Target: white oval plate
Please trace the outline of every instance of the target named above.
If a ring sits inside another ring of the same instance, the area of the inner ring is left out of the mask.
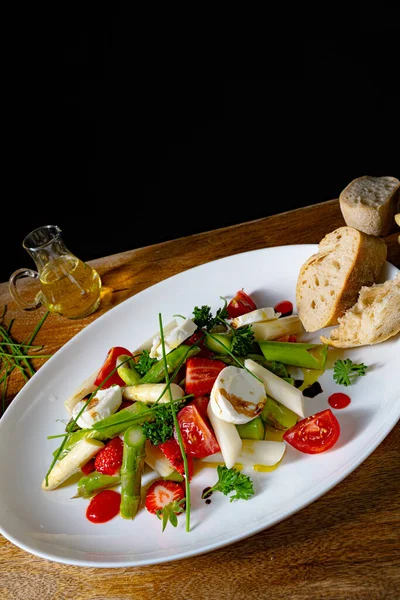
[[[342,480],[367,458],[394,427],[400,416],[400,387],[396,362],[400,353],[400,336],[378,345],[345,351],[331,350],[328,368],[320,380],[324,392],[312,399],[306,399],[306,415],[328,408],[328,396],[335,391],[347,391],[353,400],[347,409],[334,411],[341,425],[340,439],[334,449],[319,455],[305,455],[289,447],[279,468],[270,473],[249,473],[254,481],[255,495],[248,501],[229,501],[229,497],[214,492],[209,506],[201,498],[202,489],[216,482],[216,469],[206,468],[196,475],[191,484],[191,532],[185,532],[185,517],[180,515],[177,529],[170,526],[162,533],[160,520],[142,509],[132,522],[118,517],[105,524],[92,524],[84,517],[88,500],[71,498],[76,492],[76,483],[48,492],[42,491],[41,484],[59,440],[47,440],[47,436],[63,432],[63,423],[58,419],[68,419],[63,402],[88,375],[101,365],[109,348],[117,344],[134,349],[158,331],[158,314],[162,313],[164,325],[176,314],[191,316],[194,306],[210,305],[214,311],[222,305],[221,295],[229,299],[241,288],[252,296],[259,307],[273,305],[284,298],[295,302],[295,287],[300,266],[318,247],[314,245],[291,245],[252,251],[217,260],[186,271],[163,281],[128,299],[93,322],[61,348],[20,391],[0,421],[0,529],[4,536],[24,550],[49,560],[75,565],[99,567],[119,567],[157,564],[205,553],[244,539],[289,517],[321,496]],[[369,365],[368,372],[349,388],[336,385],[331,374],[334,359],[344,356]],[[399,270],[386,262],[382,279],[392,279]],[[319,341],[319,333],[307,338]]]

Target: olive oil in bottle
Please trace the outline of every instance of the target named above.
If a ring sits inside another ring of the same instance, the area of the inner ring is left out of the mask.
[[[47,263],[40,274],[41,292],[45,304],[50,311],[72,319],[85,317],[95,311],[98,307],[100,302],[101,280],[96,270],[73,255],[59,256],[54,260]]]

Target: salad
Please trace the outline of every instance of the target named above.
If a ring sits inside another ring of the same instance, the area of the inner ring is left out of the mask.
[[[79,474],[75,497],[88,499],[86,517],[94,523],[102,523],[118,516],[132,520],[141,509],[162,520],[162,531],[169,524],[176,526],[180,514],[186,513],[186,530],[190,531],[191,482],[201,467],[215,467],[215,482],[201,493],[207,503],[212,493],[221,492],[231,501],[248,500],[254,493],[251,477],[243,472],[244,467],[267,473],[282,464],[288,443],[300,452],[311,454],[323,452],[333,447],[340,436],[339,422],[329,408],[310,416],[305,413],[304,396],[319,393],[315,385],[326,367],[328,345],[298,341],[304,329],[290,302],[284,301],[273,307],[257,307],[251,296],[241,288],[229,302],[222,298],[222,306],[213,314],[209,306],[195,306],[190,317],[178,315],[166,325],[159,314],[159,331],[134,351],[124,347],[112,347],[98,370],[88,377],[64,403],[69,417],[63,434],[48,438],[61,438],[42,483],[45,493],[54,490]],[[355,365],[348,359],[335,366],[335,378],[338,383],[349,385],[353,376],[365,375],[366,365]],[[149,487],[142,486],[145,469],[152,470],[154,477]],[[300,380],[294,376],[300,368],[305,377]]]

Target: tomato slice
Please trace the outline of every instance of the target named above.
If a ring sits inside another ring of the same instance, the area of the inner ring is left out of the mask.
[[[283,342],[289,342],[293,343],[297,342],[297,336],[293,334],[289,335],[285,335],[276,339],[276,341]]]
[[[108,352],[105,360],[98,373],[94,384],[96,387],[102,384],[103,382],[116,366],[116,361],[119,355],[128,355],[133,357],[132,353],[124,347],[112,347]],[[101,389],[106,389],[113,385],[126,386],[125,382],[121,379],[116,371],[107,379]]]
[[[175,438],[172,437],[168,440],[158,445],[158,448],[162,451],[164,455],[169,461],[174,468],[179,473],[183,476],[185,476],[184,462],[182,454],[180,448],[179,444]],[[193,456],[187,455],[188,468],[189,480],[190,480],[193,474],[194,464],[193,460]]]
[[[293,312],[293,306],[292,302],[288,301],[287,299],[276,304],[274,307],[275,312],[279,312],[281,313],[281,317],[290,316]]]
[[[204,342],[205,334],[200,330],[195,332],[195,333],[182,343],[188,345],[192,345],[198,342],[198,346],[200,350],[196,355],[198,357],[212,358],[216,354],[210,350],[205,346]]]
[[[236,294],[227,305],[228,318],[231,319],[248,313],[258,308],[252,298],[242,290],[239,290]]]
[[[219,445],[211,428],[203,417],[195,404],[188,404],[179,411],[177,415],[180,430],[187,455],[197,458],[203,458],[220,451]],[[175,430],[175,440],[177,435]]]
[[[196,406],[196,407],[203,419],[204,420],[208,423],[209,423],[209,419],[207,413],[207,409],[210,399],[209,395],[205,395],[201,396],[198,396],[191,400],[189,404],[192,405]]]
[[[340,426],[337,419],[330,409],[326,409],[298,422],[283,434],[283,439],[294,448],[304,453],[313,454],[323,452],[333,447],[336,443],[340,434]]]

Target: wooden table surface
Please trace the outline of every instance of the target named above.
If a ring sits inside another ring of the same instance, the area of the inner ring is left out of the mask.
[[[367,600],[400,598],[400,427],[398,423],[375,451],[347,478],[315,502],[284,521],[243,541],[197,557],[152,566],[108,569],[70,566],[48,561],[25,552],[0,535],[0,598],[7,600],[65,600],[183,599],[239,599],[257,598],[301,600],[336,599]],[[332,201],[236,225],[114,255],[91,261],[100,273],[104,286],[104,295],[100,309],[94,315],[78,321],[70,321],[52,314],[47,319],[37,337],[37,343],[44,344],[47,353],[53,353],[93,320],[127,298],[164,279],[189,268],[229,255],[262,248],[289,244],[318,243],[325,234],[344,224],[337,200]],[[7,304],[7,319],[15,318],[12,331],[16,339],[23,340],[33,329],[44,309],[32,313],[19,311],[9,297],[7,282],[0,285],[0,306]],[[389,261],[400,268],[400,248],[397,231],[386,237]],[[17,374],[9,386],[9,401],[22,388],[23,381]]]

